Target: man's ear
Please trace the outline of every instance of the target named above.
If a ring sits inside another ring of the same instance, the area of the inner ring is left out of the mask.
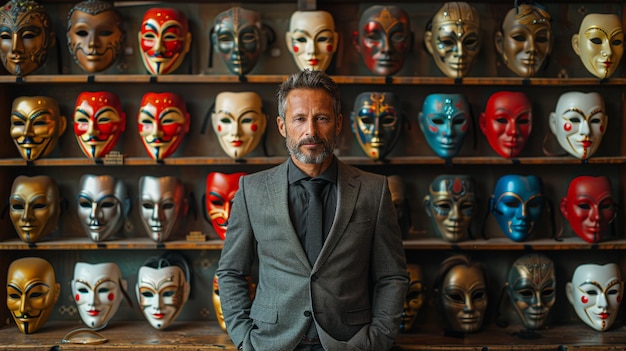
[[[286,138],[286,130],[285,121],[279,116],[277,116],[276,119],[278,129],[281,135]]]

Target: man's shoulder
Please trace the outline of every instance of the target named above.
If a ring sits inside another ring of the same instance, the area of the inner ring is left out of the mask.
[[[286,162],[278,165],[265,169],[251,173],[249,173],[243,176],[245,179],[246,183],[251,182],[256,182],[263,181],[277,174],[286,167]]]
[[[385,176],[380,174],[364,170],[355,166],[344,163],[339,160],[340,174],[343,173],[351,177],[357,177],[362,180],[381,181],[385,179]]]

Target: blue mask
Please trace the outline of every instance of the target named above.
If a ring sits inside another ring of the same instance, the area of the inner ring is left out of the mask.
[[[392,149],[398,141],[402,125],[401,116],[396,109],[396,99],[394,94],[387,92],[365,92],[358,95],[355,100],[353,112],[351,114],[351,128],[357,139],[361,147],[367,156],[375,160],[383,159]]]
[[[470,124],[470,110],[467,101],[463,95],[459,94],[432,94],[427,96],[423,104],[422,112],[418,113],[418,122],[428,144],[437,155],[442,158],[450,158],[456,156],[461,149]]]
[[[502,231],[513,241],[520,242],[527,240],[533,231],[542,214],[545,200],[543,192],[542,180],[538,177],[533,175],[526,176],[512,175],[505,175],[498,180],[489,204],[490,211],[496,219]]]

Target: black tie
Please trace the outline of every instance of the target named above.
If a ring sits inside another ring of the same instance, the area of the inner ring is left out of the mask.
[[[305,249],[310,263],[313,266],[321,250],[323,243],[323,207],[321,194],[326,184],[326,180],[310,180],[301,182],[309,194],[308,206],[306,224]]]

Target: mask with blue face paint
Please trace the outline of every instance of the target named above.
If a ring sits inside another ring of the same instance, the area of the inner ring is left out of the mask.
[[[353,112],[351,114],[351,128],[357,139],[361,147],[368,157],[376,160],[383,159],[390,152],[397,142],[399,138],[402,124],[401,116],[396,107],[397,104],[395,95],[388,92],[365,92],[358,95],[355,100]]]
[[[432,94],[427,96],[423,104],[422,110],[418,115],[418,123],[425,137],[428,144],[437,155],[442,158],[450,158],[456,156],[460,151],[469,128],[470,122],[470,107],[465,97],[460,94]]]

